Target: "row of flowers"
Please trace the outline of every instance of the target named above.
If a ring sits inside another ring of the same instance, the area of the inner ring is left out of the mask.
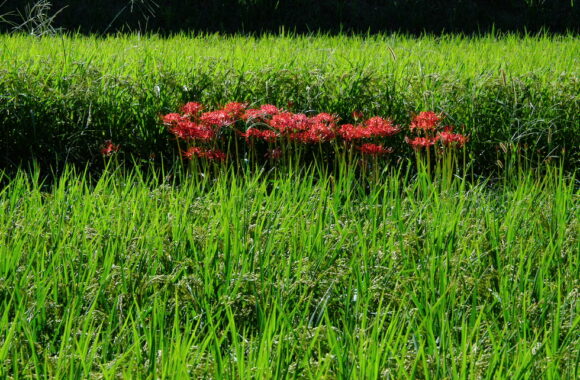
[[[342,142],[345,147],[358,150],[361,154],[369,156],[380,156],[392,153],[395,149],[386,145],[390,137],[402,132],[403,128],[387,118],[376,116],[365,119],[361,112],[353,112],[352,116],[354,123],[341,124],[339,116],[327,113],[321,113],[311,116],[301,113],[293,113],[268,104],[255,108],[250,108],[244,103],[232,102],[217,110],[206,110],[205,106],[197,102],[189,102],[182,107],[180,113],[172,113],[161,116],[162,122],[175,137],[180,147],[185,143],[185,149],[180,149],[184,157],[191,159],[196,157],[216,161],[224,161],[227,157],[226,153],[219,148],[227,139],[237,135],[252,149],[257,144],[267,145],[266,158],[275,159],[282,157],[282,148],[288,149],[289,143],[305,145],[327,144],[333,142]],[[408,129],[411,136],[406,136],[405,141],[416,151],[433,149],[439,151],[464,147],[468,139],[465,135],[454,133],[452,126],[445,125],[443,115],[430,111],[424,111],[413,117]],[[118,150],[119,146],[107,141],[100,152],[104,155],[110,155]]]

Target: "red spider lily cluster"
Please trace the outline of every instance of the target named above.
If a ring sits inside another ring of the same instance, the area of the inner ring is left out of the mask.
[[[195,157],[202,158],[206,158],[210,160],[219,161],[224,161],[226,158],[226,154],[218,150],[206,149],[199,147],[191,147],[183,153],[184,157],[191,159],[191,158]]]
[[[416,134],[415,138],[405,137],[405,141],[415,150],[427,149],[435,145],[439,142],[443,147],[452,148],[461,148],[468,142],[468,137],[464,135],[453,133],[454,126],[442,126],[443,116],[430,111],[424,111],[414,117],[409,127],[410,131]]]
[[[390,119],[376,116],[365,119],[361,111],[354,111],[351,116],[355,124],[341,124],[338,115],[323,113],[309,116],[303,113],[294,113],[269,104],[263,105],[257,108],[250,108],[247,104],[235,102],[229,103],[217,110],[208,110],[201,103],[191,102],[183,106],[180,113],[172,113],[161,116],[162,122],[175,137],[184,157],[189,159],[200,158],[212,161],[225,161],[228,155],[219,148],[226,146],[229,141],[238,137],[250,149],[260,146],[264,148],[264,158],[275,160],[280,158],[289,147],[299,145],[308,146],[332,143],[336,146],[359,152],[364,156],[378,157],[393,153],[393,148],[385,145],[389,139],[401,131],[401,127],[393,123]],[[441,125],[443,116],[427,110],[414,117],[408,129],[416,136],[404,139],[415,150],[429,147],[439,143],[444,147],[462,147],[467,141],[467,137],[460,134],[455,134],[452,127]],[[181,149],[184,142],[186,149]]]
[[[110,156],[114,153],[118,152],[120,148],[120,146],[115,144],[110,140],[106,140],[102,146],[100,151],[102,156]]]
[[[393,152],[393,148],[384,148],[383,146],[375,144],[370,143],[366,143],[359,147],[359,150],[364,154],[375,156],[387,154],[389,154]]]
[[[180,113],[170,113],[161,117],[163,123],[178,140],[186,143],[188,147],[182,154],[187,158],[204,158],[215,161],[225,160],[226,154],[218,149],[220,140],[233,134],[242,137],[249,146],[260,141],[270,146],[264,157],[275,160],[283,155],[280,146],[285,143],[320,144],[340,140],[357,148],[362,154],[376,156],[393,152],[392,148],[377,144],[399,132],[400,128],[387,119],[376,116],[362,122],[363,113],[356,111],[352,114],[355,121],[362,121],[358,124],[339,124],[339,119],[335,114],[321,113],[311,116],[301,113],[293,113],[268,104],[255,108],[249,108],[246,104],[234,102],[227,104],[220,109],[204,112],[205,108],[201,103],[191,102],[183,106]]]

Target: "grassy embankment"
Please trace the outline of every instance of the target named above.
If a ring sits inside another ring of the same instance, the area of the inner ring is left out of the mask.
[[[351,111],[359,110],[368,115],[390,116],[398,123],[407,125],[412,113],[429,109],[447,114],[449,122],[464,128],[472,137],[468,149],[482,171],[496,166],[499,146],[508,151],[524,151],[536,161],[567,152],[568,168],[579,163],[580,83],[578,79],[580,47],[577,37],[518,37],[514,36],[469,38],[452,36],[413,38],[401,36],[355,37],[279,37],[249,38],[211,36],[201,37],[178,36],[170,38],[127,36],[105,38],[65,37],[35,39],[27,36],[0,36],[0,141],[5,148],[0,154],[3,165],[13,165],[33,157],[48,165],[69,161],[83,164],[98,156],[98,146],[107,138],[122,145],[124,153],[147,159],[153,154],[174,160],[174,144],[168,140],[166,130],[159,124],[158,115],[174,111],[186,101],[196,100],[212,106],[231,101],[246,101],[252,103],[271,103],[284,107],[291,101],[295,112],[315,111],[337,113],[349,123]],[[393,141],[398,154],[409,154],[401,135]]]

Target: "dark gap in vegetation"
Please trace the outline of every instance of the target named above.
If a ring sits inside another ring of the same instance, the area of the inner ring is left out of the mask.
[[[84,33],[151,32],[169,34],[185,31],[231,33],[277,33],[282,30],[301,34],[315,31],[329,34],[402,32],[417,35],[425,33],[455,33],[478,34],[496,31],[534,33],[541,31],[556,33],[578,32],[580,28],[580,6],[571,0],[532,1],[528,0],[409,0],[392,1],[372,0],[297,0],[281,1],[259,0],[203,0],[189,1],[115,0],[52,0],[52,10],[62,10],[54,20],[53,27]],[[25,6],[35,1],[7,0],[0,9],[0,13],[17,12],[24,13]],[[10,25],[0,25],[5,30],[10,30]],[[13,14],[10,19],[17,21]]]

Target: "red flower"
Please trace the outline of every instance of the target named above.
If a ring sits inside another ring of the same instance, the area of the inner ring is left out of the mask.
[[[103,156],[109,156],[119,151],[120,147],[120,146],[115,144],[110,140],[106,140],[102,146],[100,151]]]
[[[389,137],[399,132],[399,128],[393,125],[390,120],[379,117],[374,117],[369,119],[362,125],[356,125],[348,124],[342,125],[338,132],[339,132],[340,136],[347,141],[377,137]]]
[[[226,154],[218,150],[209,150],[199,147],[191,147],[183,153],[184,157],[191,159],[194,157],[203,158],[214,161],[223,161],[227,158]]]
[[[203,157],[205,151],[203,148],[199,147],[190,147],[187,151],[183,152],[183,156],[189,159],[191,159],[194,157]]]
[[[399,132],[399,129],[393,125],[391,121],[377,116],[378,117],[373,117],[367,120],[364,124],[368,131],[369,137],[387,137],[392,136]]]
[[[340,127],[340,128],[338,132],[339,134],[344,140],[349,141],[365,138],[365,134],[364,127],[360,126],[361,125],[357,126],[350,124],[345,124]]]
[[[386,148],[380,145],[372,144],[368,143],[363,145],[357,148],[363,153],[361,154],[377,156],[380,155],[389,154],[393,152],[393,148]]]
[[[199,119],[202,123],[213,126],[217,127],[221,127],[229,125],[235,122],[234,118],[225,110],[215,110],[217,111],[207,112],[202,114]]]
[[[227,157],[227,156],[224,152],[217,150],[207,150],[205,154],[205,158],[206,158],[213,161],[225,161]]]
[[[291,134],[290,137],[292,139],[297,140],[303,143],[320,143],[328,141],[333,139],[337,136],[335,132],[331,126],[321,123],[317,123],[312,125],[307,131],[300,132]]]
[[[195,102],[187,102],[181,109],[181,110],[185,115],[190,116],[196,116],[202,111],[204,107],[201,103]]]
[[[328,113],[319,113],[319,114],[311,118],[312,121],[316,123],[325,123],[330,125],[334,125],[338,120],[338,118],[336,115],[332,115]]]
[[[262,119],[263,113],[258,109],[247,109],[243,116],[242,115],[242,119],[248,121],[248,120],[253,121],[257,119],[260,120]]]
[[[438,140],[439,138],[438,136],[433,138],[429,137],[417,137],[413,139],[412,140],[407,137],[406,136],[405,141],[413,147],[413,149],[418,150],[422,148],[427,148],[434,145]]]
[[[431,111],[425,111],[414,117],[410,125],[411,130],[417,129],[426,130],[424,131],[430,130],[434,130],[442,119],[441,115],[435,113]]]
[[[288,112],[284,112],[273,116],[269,123],[270,126],[278,130],[282,134],[293,133],[301,131],[307,131],[310,127],[311,121],[306,115],[302,114],[295,114]]]
[[[276,107],[272,105],[267,104],[262,106],[258,109],[248,109],[242,117],[243,120],[248,120],[263,121],[268,118],[275,115],[279,114],[281,111]]]
[[[215,133],[213,129],[205,125],[196,123],[189,121],[181,121],[174,126],[169,129],[172,134],[181,139],[186,140],[209,140],[215,137]]]
[[[246,109],[246,105],[242,103],[235,102],[231,102],[227,104],[226,104],[223,109],[227,114],[236,119],[240,119],[243,116]]]
[[[239,133],[240,135],[246,139],[246,141],[249,141],[252,137],[264,140],[264,141],[271,142],[275,141],[278,137],[278,135],[275,131],[269,130],[262,130],[255,128],[248,128],[245,133]]]
[[[260,106],[260,109],[262,112],[268,115],[275,115],[279,113],[280,111],[276,106],[268,104]]]
[[[464,146],[468,140],[468,137],[461,134],[456,134],[452,133],[454,127],[445,127],[444,131],[439,133],[439,136],[443,144],[447,146],[455,146],[460,148]]]
[[[363,112],[356,110],[354,111],[353,111],[351,115],[352,117],[355,121],[362,120],[364,116]]]
[[[181,121],[183,121],[187,119],[181,115],[177,113],[171,113],[169,114],[160,116],[164,124],[175,124]]]
[[[332,125],[328,125],[320,122],[313,125],[308,132],[311,136],[315,136],[313,143],[314,142],[323,142],[331,140],[335,138],[336,134],[334,130]]]

